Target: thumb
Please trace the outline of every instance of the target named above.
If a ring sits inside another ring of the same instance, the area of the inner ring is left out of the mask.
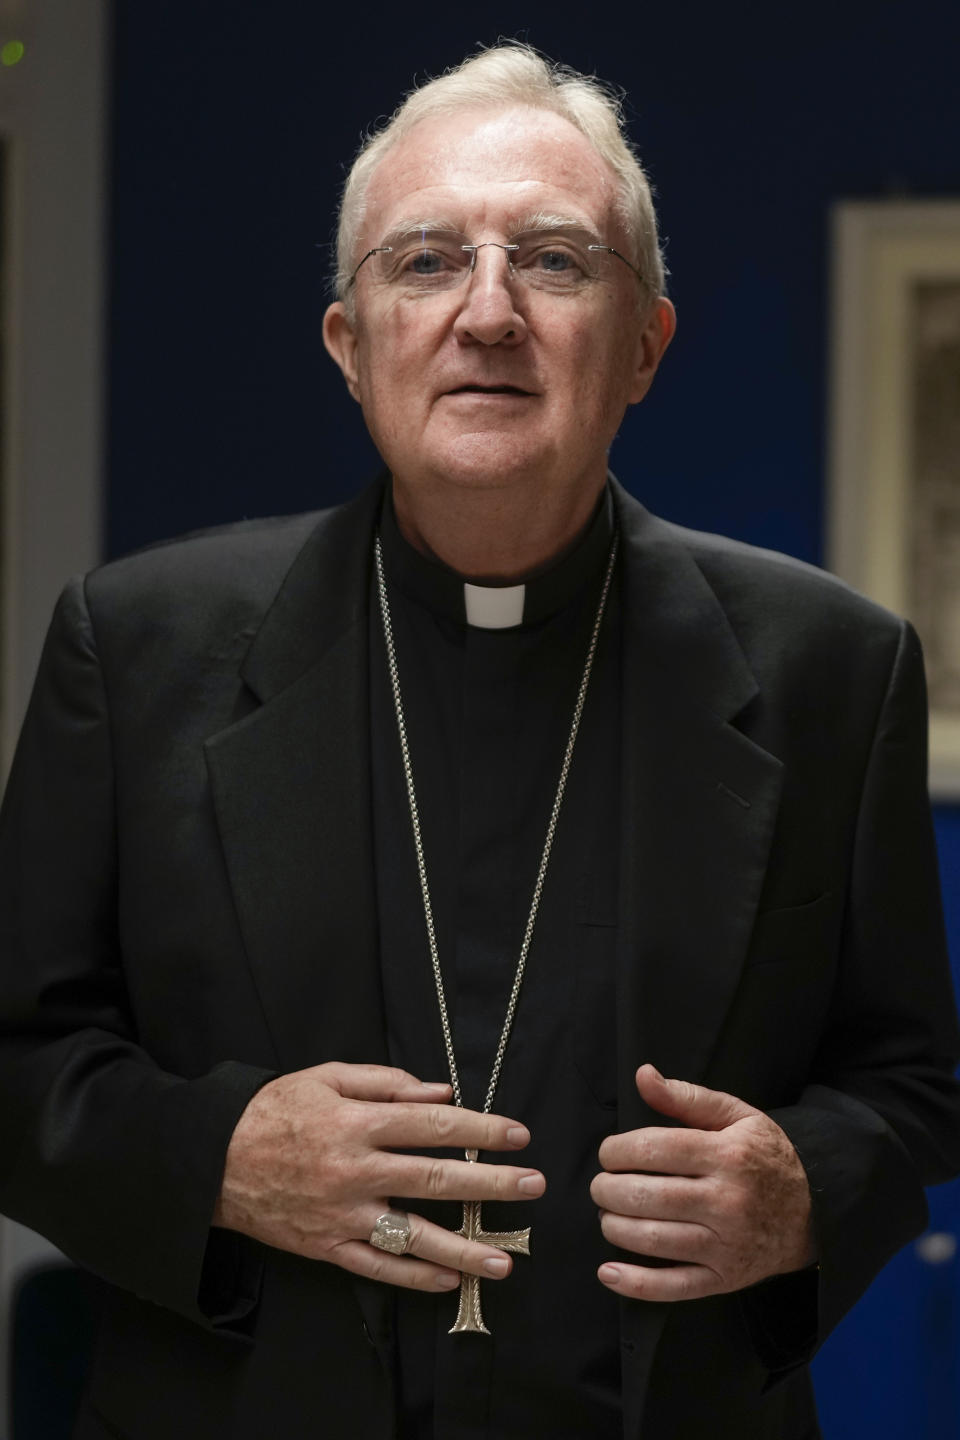
[[[709,1089],[681,1079],[665,1079],[653,1065],[645,1063],[636,1073],[636,1083],[639,1094],[651,1109],[694,1128],[713,1131],[721,1130],[757,1112],[754,1107],[728,1093]]]

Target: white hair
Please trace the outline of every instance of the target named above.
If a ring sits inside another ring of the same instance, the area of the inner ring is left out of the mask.
[[[618,210],[633,243],[633,257],[651,299],[665,293],[665,271],[649,181],[625,131],[621,97],[606,83],[550,61],[529,46],[516,42],[493,46],[410,92],[394,113],[379,129],[366,136],[344,184],[339,213],[335,289],[339,299],[352,303],[350,280],[357,264],[359,236],[365,214],[367,190],[374,171],[389,150],[422,121],[469,108],[500,108],[517,104],[556,112],[581,131],[619,180]]]

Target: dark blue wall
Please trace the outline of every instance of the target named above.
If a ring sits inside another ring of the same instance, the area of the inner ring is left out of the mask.
[[[633,133],[657,185],[681,329],[649,401],[628,420],[614,453],[615,468],[631,489],[663,515],[818,560],[822,552],[827,330],[827,210],[837,197],[957,194],[960,189],[960,9],[956,0],[768,6],[687,4],[629,9],[614,5],[340,6],[337,13],[300,1],[116,0],[110,454],[106,541],[110,553],[218,520],[323,505],[351,493],[376,468],[375,456],[320,340],[327,249],[336,194],[363,125],[393,105],[415,74],[435,73],[480,42],[517,34],[578,68],[594,70],[628,89]],[[943,1438],[956,1433],[957,1262],[930,1269],[910,1250],[890,1268],[820,1361],[819,1384],[828,1436]],[[953,954],[960,955],[960,813],[942,808],[937,819]],[[934,1198],[938,1227],[960,1231],[960,1190],[949,1186]],[[932,1411],[908,1418],[922,1374]]]

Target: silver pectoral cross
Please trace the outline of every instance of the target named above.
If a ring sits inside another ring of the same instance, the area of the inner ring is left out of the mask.
[[[463,1206],[463,1222],[458,1234],[469,1240],[492,1245],[511,1253],[530,1255],[530,1228],[506,1232],[487,1232],[482,1228],[481,1201],[464,1201]],[[479,1276],[463,1273],[460,1284],[458,1314],[448,1334],[473,1332],[490,1335],[482,1316]],[[478,1151],[469,1149],[465,1154],[468,1161],[475,1164]]]

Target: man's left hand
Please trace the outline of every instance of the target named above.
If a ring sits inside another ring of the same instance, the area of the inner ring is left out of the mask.
[[[602,1283],[621,1295],[655,1301],[689,1299],[741,1289],[774,1275],[802,1269],[816,1258],[812,1237],[810,1193],[805,1171],[787,1136],[770,1117],[735,1097],[681,1080],[664,1079],[651,1064],[637,1071],[636,1083],[642,1098],[654,1110],[681,1123],[680,1127],[646,1127],[605,1139],[598,1154],[603,1170],[591,1183],[591,1197],[600,1208],[603,1236],[622,1249],[675,1263],[662,1267],[607,1262],[597,1271]]]

